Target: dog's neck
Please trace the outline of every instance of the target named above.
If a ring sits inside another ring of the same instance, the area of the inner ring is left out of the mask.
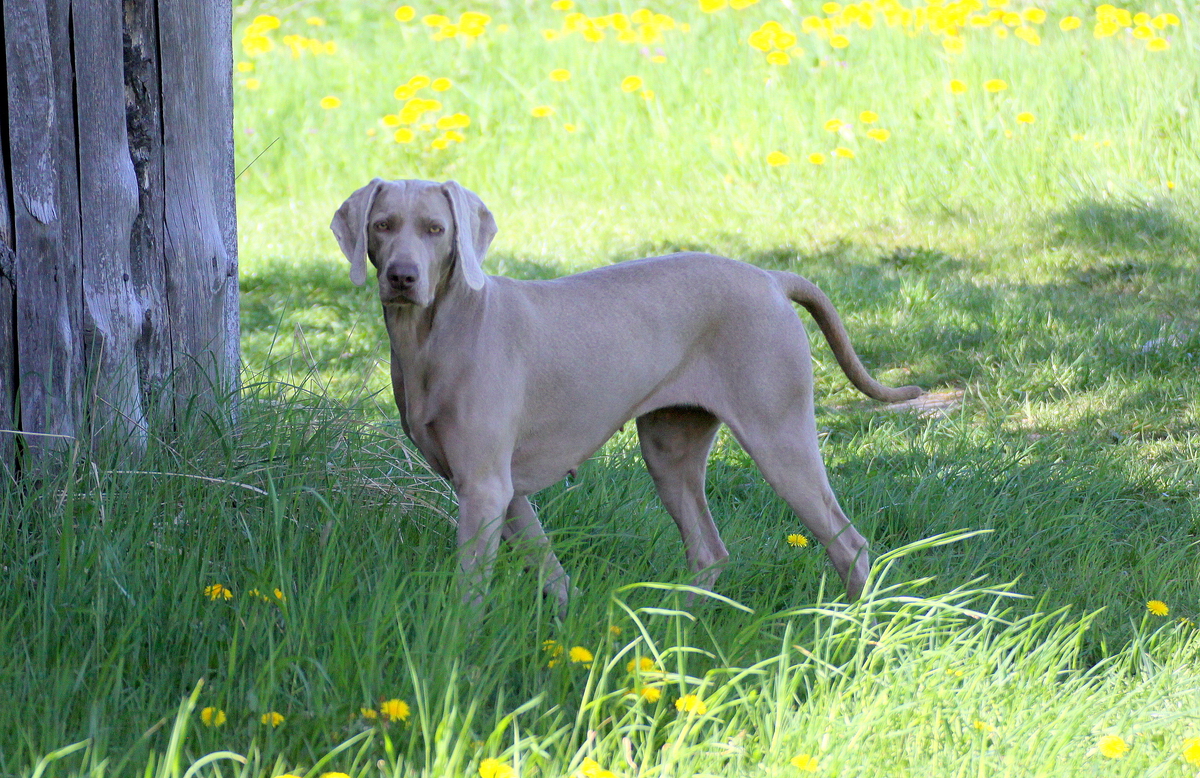
[[[394,355],[405,377],[405,384],[410,390],[420,392],[431,378],[446,361],[442,355],[448,349],[461,348],[477,329],[489,290],[490,282],[478,290],[471,289],[459,279],[438,285],[434,299],[427,305],[383,305],[386,326]]]

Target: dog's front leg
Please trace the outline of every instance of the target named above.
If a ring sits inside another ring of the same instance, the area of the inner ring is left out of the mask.
[[[516,496],[509,504],[506,515],[507,519],[503,533],[504,539],[512,546],[524,552],[530,567],[538,570],[543,582],[544,593],[555,597],[558,603],[558,617],[565,620],[568,604],[570,581],[556,556],[528,497]]]
[[[490,582],[493,568],[505,520],[506,509],[513,496],[511,482],[496,478],[465,485],[458,490],[459,514],[457,533],[459,564],[462,577],[462,594],[464,602],[479,606]]]

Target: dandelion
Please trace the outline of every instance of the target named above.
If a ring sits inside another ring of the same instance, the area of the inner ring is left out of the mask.
[[[787,535],[786,541],[791,547],[802,548],[809,546],[809,540],[802,534],[797,533]]]
[[[1026,9],[1023,13],[1023,17],[1025,21],[1035,24],[1040,24],[1044,22],[1046,18],[1046,12],[1040,8],[1033,7]]]
[[[766,58],[767,62],[772,65],[781,66],[788,64],[791,61],[789,55],[783,51],[771,51]]]
[[[658,702],[662,694],[661,689],[653,686],[645,686],[640,689],[639,693],[641,698],[652,704]]]
[[[953,37],[946,37],[943,41],[943,47],[947,53],[954,54],[962,53],[965,49],[965,41],[960,37],[955,36]]]
[[[236,68],[237,72],[250,72],[254,70],[254,63],[246,61],[236,63]]]
[[[218,583],[204,587],[203,593],[211,600],[215,601],[219,599],[229,600],[233,598],[233,594],[231,590],[222,584]]]
[[[644,90],[640,93],[642,98],[647,101],[652,101],[655,97],[655,92],[652,90]]]
[[[626,671],[630,673],[634,672],[635,668],[642,672],[650,672],[655,670],[655,665],[652,659],[648,657],[641,657],[637,659],[629,661],[626,666]]]
[[[1129,750],[1129,745],[1121,737],[1114,735],[1107,735],[1100,738],[1097,743],[1097,748],[1100,754],[1107,758],[1114,759],[1123,757]]]
[[[336,109],[341,105],[340,99],[335,96],[326,96],[319,101],[320,107],[327,110]]]
[[[551,9],[557,11],[569,11],[574,8],[574,4],[573,0],[555,0],[551,5]]]
[[[261,87],[261,83],[259,79],[255,78],[247,78],[243,84],[244,88],[248,90],[253,91],[257,90]]]
[[[210,706],[202,709],[201,714],[201,720],[204,725],[210,727],[221,727],[226,721],[226,715],[223,710]]]
[[[531,114],[536,118],[543,118],[551,116],[555,111],[551,106],[545,105],[532,107]]]
[[[415,9],[409,5],[403,5],[396,9],[394,16],[398,21],[403,23],[411,21],[415,16]]]
[[[776,167],[789,164],[791,160],[789,156],[779,151],[773,151],[766,156],[766,161],[769,166]]]
[[[840,119],[832,118],[824,123],[823,127],[827,132],[836,133],[843,127],[843,123]]]
[[[609,631],[610,635],[615,638],[620,636],[624,630],[618,625],[609,625]]]
[[[568,653],[569,660],[573,663],[580,663],[589,666],[594,657],[589,650],[581,646],[573,646]]]
[[[1109,21],[1097,22],[1093,29],[1093,36],[1098,39],[1114,35],[1119,29],[1116,23]]]
[[[700,0],[699,5],[701,11],[705,13],[715,13],[725,8],[727,4],[727,0]]]
[[[1193,738],[1184,739],[1184,746],[1182,754],[1186,762],[1193,765],[1200,766],[1200,738]]]
[[[1030,112],[1021,112],[1016,115],[1016,120],[1018,124],[1032,124],[1035,120],[1034,115]]]
[[[818,768],[818,762],[817,758],[806,753],[792,758],[789,762],[802,772],[816,772]]]
[[[341,772],[328,772],[320,774],[319,778],[351,778],[348,774]]]
[[[1025,25],[1014,30],[1014,35],[1018,38],[1031,45],[1036,46],[1040,45],[1041,41],[1040,37],[1034,29]]]
[[[549,80],[557,82],[565,82],[569,80],[572,74],[567,69],[559,68],[549,72]]]
[[[480,764],[478,770],[480,778],[516,778],[516,772],[512,767],[494,758],[489,758],[483,760]]]
[[[1148,41],[1147,47],[1150,52],[1159,52],[1167,50],[1170,45],[1166,39],[1159,37],[1154,37]]]
[[[406,721],[410,714],[410,706],[403,700],[394,698],[380,704],[380,713],[386,718],[391,721]]]
[[[985,733],[992,733],[996,729],[989,724],[981,720],[976,720],[973,724],[974,728]]]
[[[1000,79],[990,79],[984,83],[985,90],[991,93],[997,93],[1005,90],[1009,87],[1006,82]]]
[[[837,15],[842,9],[842,7],[839,3],[831,1],[827,2],[822,5],[822,12],[829,16]]]
[[[364,719],[373,720],[377,719],[378,715],[377,711],[371,708],[361,707],[360,710],[360,714]]]
[[[617,778],[616,774],[610,771],[603,769],[598,762],[589,757],[584,759],[579,770],[572,774],[570,778]]]
[[[824,154],[820,153],[811,153],[807,158],[810,163],[814,165],[823,165],[826,160]]]
[[[427,26],[432,27],[439,28],[447,26],[451,24],[450,19],[441,14],[428,14],[422,18],[422,23]]]
[[[667,62],[667,58],[665,55],[657,54],[650,57],[650,61],[655,64],[663,64]]]
[[[859,118],[860,122],[867,124],[876,122],[879,118],[878,114],[873,111],[865,110],[860,113]]]
[[[847,159],[852,159],[855,157],[855,153],[849,148],[838,146],[833,152],[836,157]]]
[[[448,78],[442,77],[433,80],[430,85],[431,89],[436,92],[443,92],[449,90],[452,86],[452,81]]]
[[[622,81],[620,87],[623,92],[631,93],[640,90],[643,86],[643,80],[638,76],[627,76]]]
[[[846,36],[839,34],[830,36],[829,43],[832,48],[839,49],[848,47],[850,42]]]
[[[562,126],[564,130],[569,133],[573,133],[577,131],[578,127],[573,123],[566,123]]]
[[[1082,20],[1075,16],[1067,16],[1059,21],[1059,29],[1065,32],[1068,32],[1077,29],[1082,26]]]
[[[1149,612],[1157,616],[1166,617],[1169,612],[1169,608],[1167,604],[1159,600],[1152,600],[1147,602],[1147,607]]]
[[[393,138],[396,143],[406,144],[411,142],[416,138],[412,130],[408,128],[400,128],[393,133]]]
[[[954,94],[964,94],[968,89],[967,84],[963,81],[959,79],[951,79],[948,84],[949,91]]]
[[[890,137],[890,130],[878,128],[874,128],[867,131],[866,136],[880,143],[886,142]]]
[[[265,725],[269,725],[273,728],[277,727],[285,721],[284,716],[277,712],[272,711],[263,714],[260,719],[261,723]]]
[[[678,711],[702,715],[707,712],[707,705],[696,695],[692,694],[688,694],[676,700],[675,705]]]

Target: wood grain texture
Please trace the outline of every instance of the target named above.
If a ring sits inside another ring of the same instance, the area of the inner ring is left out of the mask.
[[[162,79],[165,216],[164,251],[173,343],[176,354],[176,397],[185,402],[196,395],[223,393],[232,389],[237,376],[237,272],[232,143],[232,42],[231,17],[227,5],[211,0],[159,0],[159,46]],[[189,362],[182,362],[179,355],[187,355]]]
[[[94,444],[113,444],[118,452],[130,445],[136,454],[144,451],[147,431],[143,410],[135,347],[143,321],[142,305],[135,292],[130,259],[131,230],[138,210],[138,185],[129,149],[126,126],[122,9],[114,2],[87,2],[74,5],[74,27],[87,33],[75,35],[74,44],[81,245],[83,319],[82,339],[88,374],[89,437]]]
[[[71,304],[75,272],[69,265],[63,234],[59,155],[59,126],[56,93],[56,70],[51,48],[50,7],[38,0],[3,0],[8,98],[10,179],[12,187],[15,309],[20,425],[26,446],[35,459],[52,450],[61,450],[75,437],[82,368],[76,360]]]

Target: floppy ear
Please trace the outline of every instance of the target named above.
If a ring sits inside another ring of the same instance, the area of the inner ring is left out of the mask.
[[[377,193],[385,181],[376,177],[367,185],[355,191],[338,209],[330,225],[342,251],[351,264],[350,277],[355,286],[361,286],[366,278],[365,264],[367,245],[367,220]]]
[[[458,268],[471,289],[482,289],[486,278],[481,269],[483,259],[497,230],[493,216],[478,196],[454,181],[448,181],[441,186],[449,201],[455,229],[455,248],[458,259]]]

